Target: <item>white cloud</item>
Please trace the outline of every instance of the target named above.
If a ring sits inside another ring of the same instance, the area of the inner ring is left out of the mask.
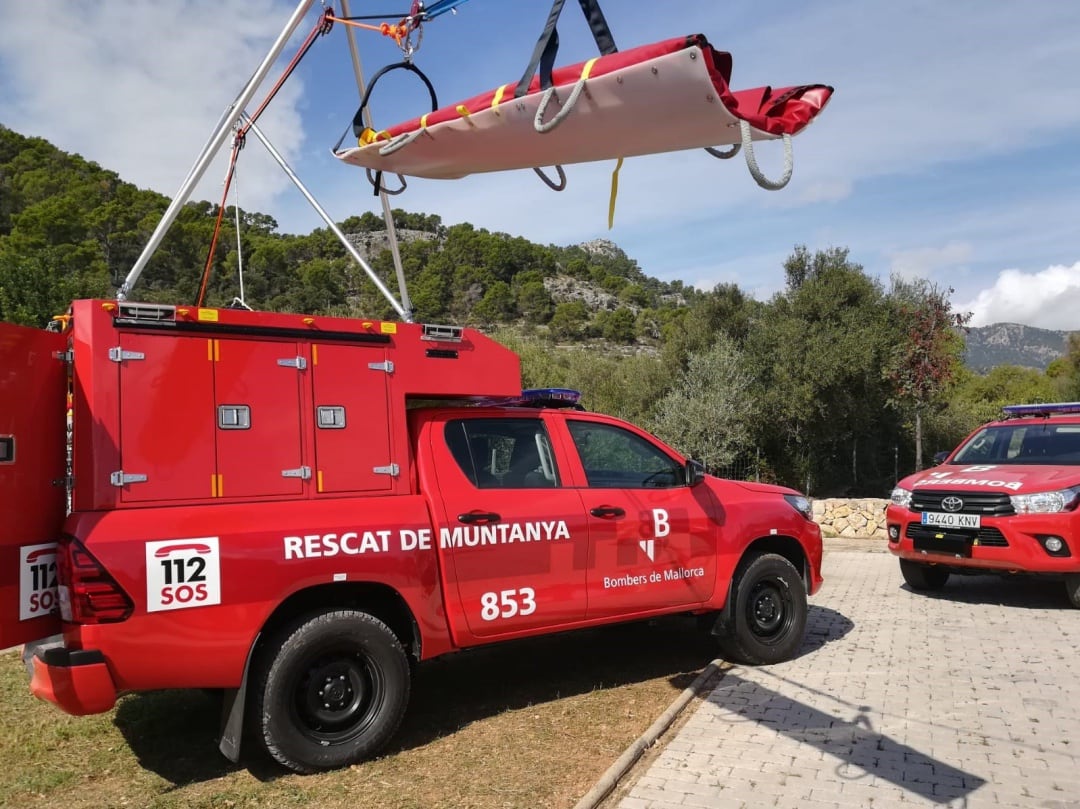
[[[1080,309],[1080,260],[1071,266],[1053,265],[1044,270],[1030,273],[1017,269],[1007,269],[1000,272],[993,286],[980,292],[973,300],[956,308],[960,311],[973,312],[972,325],[985,325],[998,322],[1011,322],[1057,330],[1080,330],[1077,314]]]
[[[972,245],[966,242],[952,241],[941,247],[922,247],[892,251],[889,255],[890,263],[890,272],[909,280],[919,278],[930,279],[937,273],[943,270],[953,270],[969,261],[972,257],[974,252]]]
[[[0,94],[0,121],[22,134],[42,136],[67,151],[75,152],[119,174],[124,180],[168,194],[175,192],[224,109],[233,100],[265,55],[287,16],[281,8],[260,7],[257,14],[250,5],[216,0],[180,0],[166,4],[152,0],[133,0],[123,3],[96,2],[70,5],[61,13],[63,24],[31,3],[5,3],[0,6],[0,61],[5,87]],[[274,146],[288,158],[296,155],[304,135],[297,107],[304,88],[299,80],[288,82],[261,121],[261,129],[273,132]],[[265,203],[289,184],[288,180],[257,145],[242,163],[244,192]],[[207,174],[197,198],[218,199],[225,166],[223,154]]]

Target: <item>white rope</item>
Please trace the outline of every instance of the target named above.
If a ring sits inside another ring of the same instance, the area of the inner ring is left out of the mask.
[[[793,167],[793,159],[790,134],[785,133],[782,137],[784,148],[784,173],[779,180],[771,180],[764,176],[754,156],[751,127],[748,121],[740,119],[740,126],[742,138],[742,145],[748,169],[759,186],[767,190],[779,190],[785,187],[791,178]]]
[[[551,120],[545,123],[543,119],[548,105],[553,98],[558,99],[555,85],[545,91],[538,107],[534,119],[534,127],[537,132],[542,134],[551,131],[564,120],[576,104],[586,84],[586,79],[582,78],[574,86],[565,104]]]

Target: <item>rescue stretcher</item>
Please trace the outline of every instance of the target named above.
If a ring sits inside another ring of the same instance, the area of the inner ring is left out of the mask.
[[[542,89],[540,75],[533,76],[525,92],[516,94],[514,81],[457,104],[445,106],[381,131],[362,127],[359,111],[353,125],[359,141],[356,146],[334,149],[335,156],[344,162],[370,170],[431,179],[453,179],[476,173],[589,162],[704,147],[717,157],[731,157],[742,147],[752,174],[765,187],[783,187],[791,173],[790,138],[810,124],[826,105],[834,88],[821,84],[731,90],[732,56],[713,48],[700,33],[603,55],[578,64],[551,70],[549,87]],[[779,138],[785,140],[786,177],[777,182],[761,177],[753,156],[751,142]],[[726,153],[711,147],[733,145]]]

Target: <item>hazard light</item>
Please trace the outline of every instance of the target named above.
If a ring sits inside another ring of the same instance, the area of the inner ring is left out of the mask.
[[[1046,403],[1005,406],[1002,408],[1006,418],[1015,418],[1027,416],[1047,416],[1057,414],[1080,414],[1080,402],[1068,402],[1066,403]]]

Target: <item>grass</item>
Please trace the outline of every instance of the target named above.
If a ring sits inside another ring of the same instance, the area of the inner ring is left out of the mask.
[[[71,718],[29,695],[24,667],[15,653],[0,656],[0,807],[207,809],[307,806],[394,809],[494,809],[571,807],[635,738],[642,733],[715,655],[715,646],[690,618],[674,618],[502,644],[449,656],[422,665],[417,672],[409,711],[398,734],[382,757],[341,771],[301,777],[283,771],[247,744],[241,766],[232,765],[215,749],[219,710],[213,699],[198,691],[156,692],[124,696],[110,714]]]

